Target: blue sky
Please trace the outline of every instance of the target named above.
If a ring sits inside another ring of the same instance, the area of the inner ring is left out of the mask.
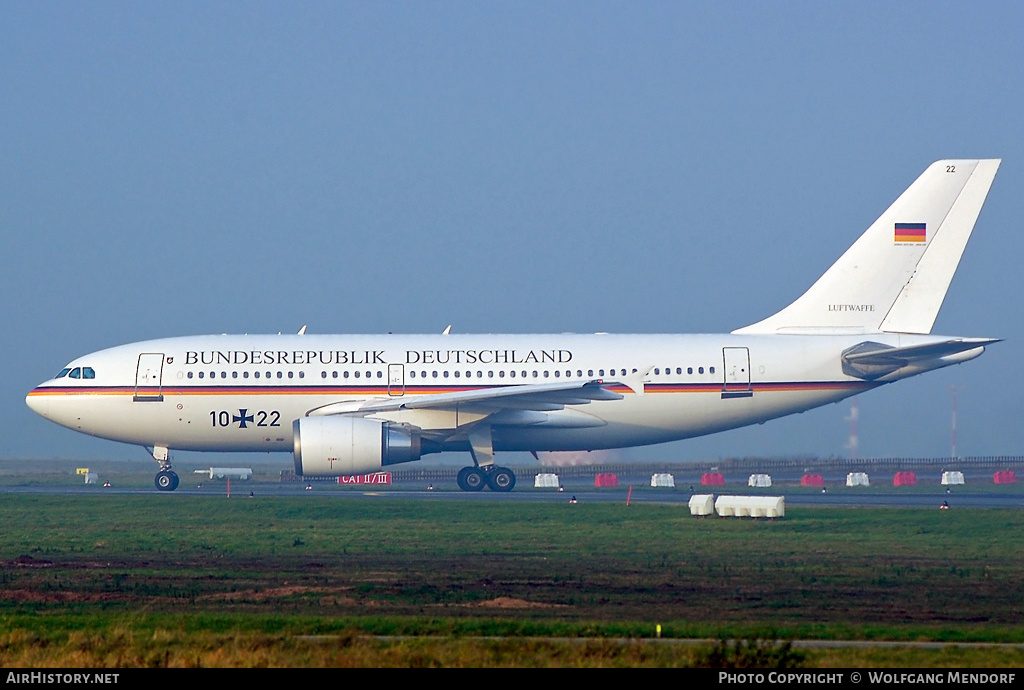
[[[135,340],[196,333],[293,331],[308,323],[310,332],[484,332],[722,332],[757,321],[800,295],[934,159],[997,156],[1004,161],[933,332],[1006,338],[978,360],[859,396],[861,456],[936,456],[950,451],[951,388],[958,387],[958,451],[965,455],[1021,454],[1023,317],[1020,259],[1024,161],[1024,4],[1017,2],[405,2],[0,2],[0,229],[4,238],[0,344],[0,458],[147,458],[142,449],[96,440],[48,424],[24,406],[24,393],[80,354]],[[627,453],[626,458],[698,459],[745,455],[845,454],[848,402],[761,426]]]

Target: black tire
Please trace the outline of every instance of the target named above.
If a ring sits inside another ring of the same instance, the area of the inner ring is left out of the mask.
[[[508,492],[512,491],[516,483],[516,478],[514,474],[510,469],[503,467],[495,467],[489,474],[487,478],[488,485],[491,490],[497,492]]]
[[[164,470],[157,473],[155,480],[156,488],[161,491],[173,491],[178,487],[179,479],[174,471]]]
[[[476,492],[481,490],[488,484],[487,479],[482,471],[475,467],[466,467],[459,471],[458,476],[458,483],[460,488],[464,491]]]

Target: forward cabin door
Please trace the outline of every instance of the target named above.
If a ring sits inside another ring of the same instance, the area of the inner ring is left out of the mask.
[[[722,398],[751,397],[753,394],[750,375],[749,350],[745,347],[723,347],[724,378]]]
[[[137,371],[135,394],[133,400],[137,402],[158,402],[163,400],[162,391],[162,369],[164,361],[164,353],[144,353],[139,356]]]
[[[396,397],[404,395],[404,364],[388,364],[388,396]]]

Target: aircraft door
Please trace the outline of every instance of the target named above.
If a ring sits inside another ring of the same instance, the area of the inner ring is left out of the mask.
[[[144,353],[139,355],[135,393],[133,400],[137,402],[158,402],[163,400],[162,391],[162,369],[164,361],[164,353]]]
[[[404,395],[404,364],[388,364],[388,396],[396,397]]]
[[[724,378],[722,398],[751,397],[753,394],[750,375],[749,352],[748,348],[742,347],[723,347]]]

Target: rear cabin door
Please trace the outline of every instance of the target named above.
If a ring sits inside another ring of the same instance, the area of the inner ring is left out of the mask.
[[[724,378],[722,398],[749,397],[753,395],[750,375],[749,350],[745,347],[723,347]]]

